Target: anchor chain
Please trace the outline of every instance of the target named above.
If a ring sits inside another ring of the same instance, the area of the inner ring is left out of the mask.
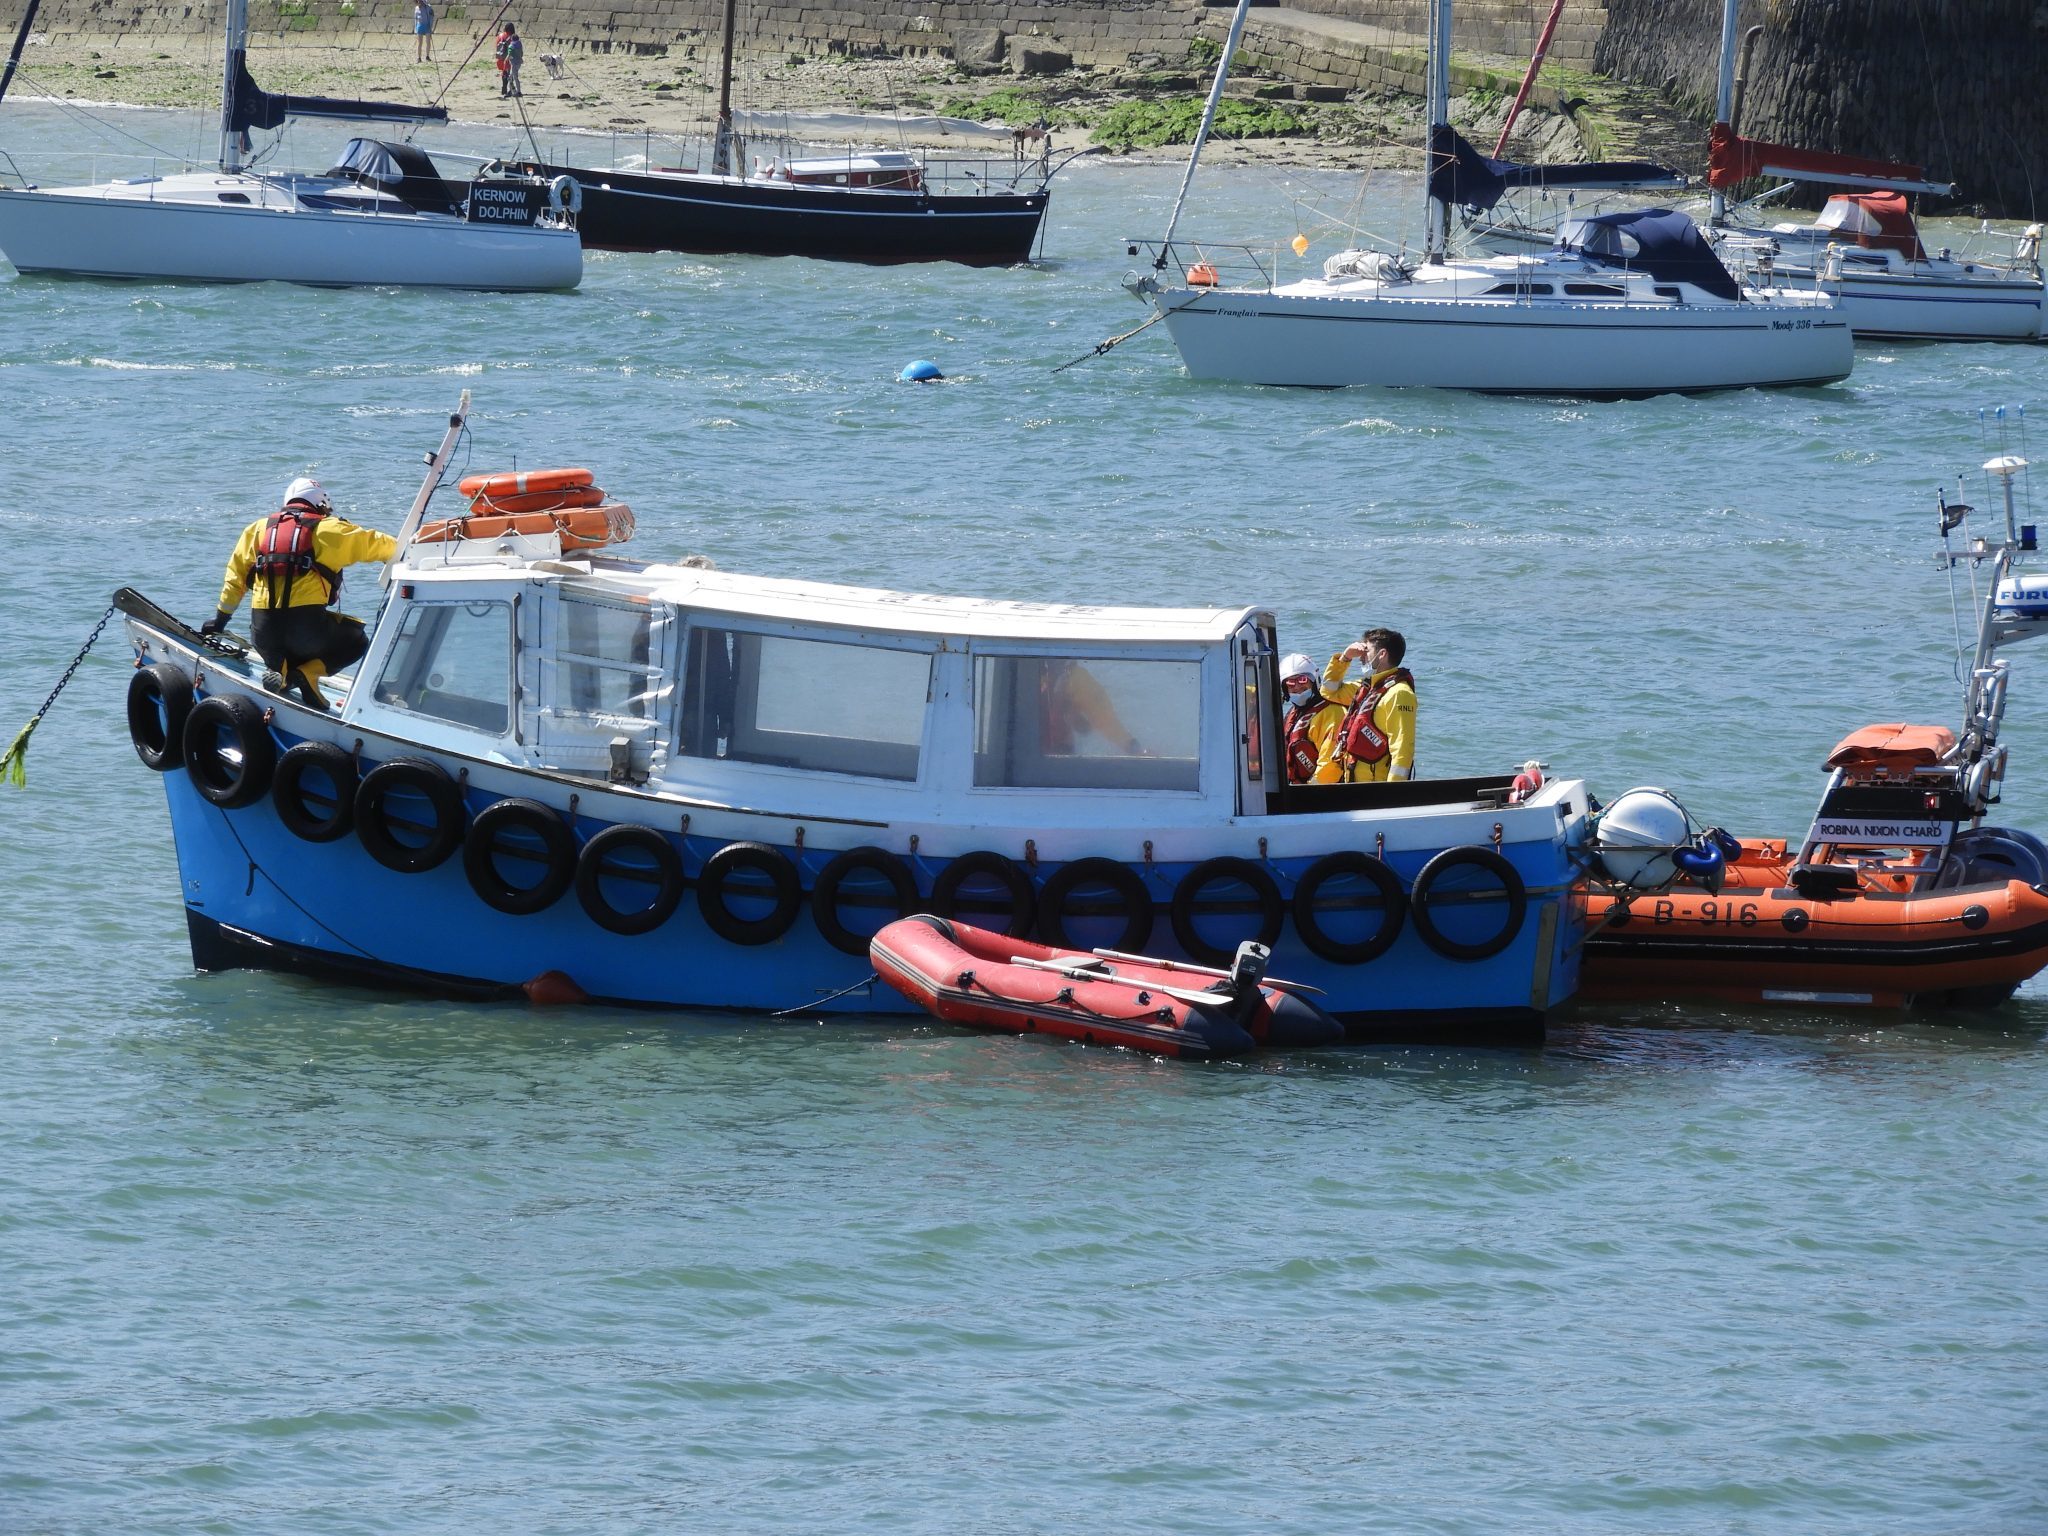
[[[116,611],[110,604],[80,649],[63,672],[48,696],[0,757],[0,779],[19,787],[25,787],[25,757],[29,739],[78,669]]]

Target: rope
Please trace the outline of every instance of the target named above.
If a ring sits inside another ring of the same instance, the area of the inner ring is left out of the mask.
[[[853,984],[808,1003],[772,1012],[768,1016],[772,1018],[779,1018],[807,1012],[861,990],[871,988],[880,979],[879,973],[871,971],[866,977]]]
[[[1053,369],[1055,374],[1104,354],[1117,345],[1135,336],[1164,318],[1168,311],[1158,310],[1139,326],[1120,335],[1114,336],[1095,346],[1091,352],[1075,358]]]
[[[31,736],[83,662],[116,610],[110,605],[97,623],[85,642],[64,671],[43,703],[0,756],[0,781],[10,782],[16,787],[25,787],[25,756]]]

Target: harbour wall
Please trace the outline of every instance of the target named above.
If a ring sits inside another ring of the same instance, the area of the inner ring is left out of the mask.
[[[1748,70],[1739,129],[1747,136],[1824,150],[1924,164],[1931,179],[1954,181],[1959,201],[1998,216],[2033,219],[2048,211],[2048,96],[2040,75],[2048,54],[2048,5],[2038,0],[1855,0],[1742,0],[1738,33],[1762,27]],[[1606,0],[1606,22],[1595,56],[1595,68],[1620,80],[1663,92],[1678,109],[1705,122],[1713,118],[1719,67],[1721,0]]]
[[[2048,172],[2048,100],[2037,71],[2048,52],[2048,0],[1854,0],[1743,0],[1740,25],[1763,27],[1750,69],[1743,127],[1753,135],[1825,149],[1909,160],[1958,185],[1958,200],[1995,216],[2032,218]],[[741,8],[740,47],[745,52],[943,57],[980,72],[1046,76],[1071,67],[1124,71],[1184,67],[1193,39],[1223,37],[1229,8],[1194,0],[759,0]],[[1661,115],[1697,121],[1702,150],[1716,90],[1721,0],[1573,0],[1565,6],[1549,58],[1564,69],[1607,74],[1635,98],[1608,115],[1625,126],[1621,142],[1587,131],[1589,152],[1632,151],[1625,124]],[[1254,6],[1244,48],[1267,69],[1318,92],[1421,91],[1428,0],[1296,0],[1292,6]],[[518,0],[513,9],[529,51],[614,53],[702,60],[718,48],[721,0]],[[37,24],[40,31],[145,44],[153,36],[189,39],[218,31],[219,0],[46,0]],[[255,32],[314,32],[331,45],[409,31],[411,0],[251,0]],[[1484,86],[1512,80],[1547,10],[1540,0],[1460,0],[1455,22],[1458,52],[1488,70]],[[500,14],[496,0],[450,0],[437,6],[443,34],[483,31]],[[1687,130],[1666,138],[1689,146],[1696,138]]]

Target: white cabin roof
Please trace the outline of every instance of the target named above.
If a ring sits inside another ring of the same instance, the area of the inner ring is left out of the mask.
[[[568,561],[548,561],[539,567],[520,561],[497,565],[461,561],[447,566],[405,563],[404,579],[429,582],[486,579],[499,574],[529,581],[538,572],[631,593],[689,608],[811,625],[912,634],[1000,639],[1133,643],[1216,643],[1228,639],[1246,620],[1270,621],[1270,610],[1258,606],[1183,608],[1051,604],[905,592],[745,574],[677,564],[640,564],[606,559],[591,562],[588,577]]]

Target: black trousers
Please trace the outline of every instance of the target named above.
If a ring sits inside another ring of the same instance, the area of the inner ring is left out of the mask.
[[[308,661],[321,661],[329,674],[359,661],[368,649],[368,636],[361,620],[323,608],[310,605],[284,609],[253,608],[250,635],[266,666],[282,672]]]

